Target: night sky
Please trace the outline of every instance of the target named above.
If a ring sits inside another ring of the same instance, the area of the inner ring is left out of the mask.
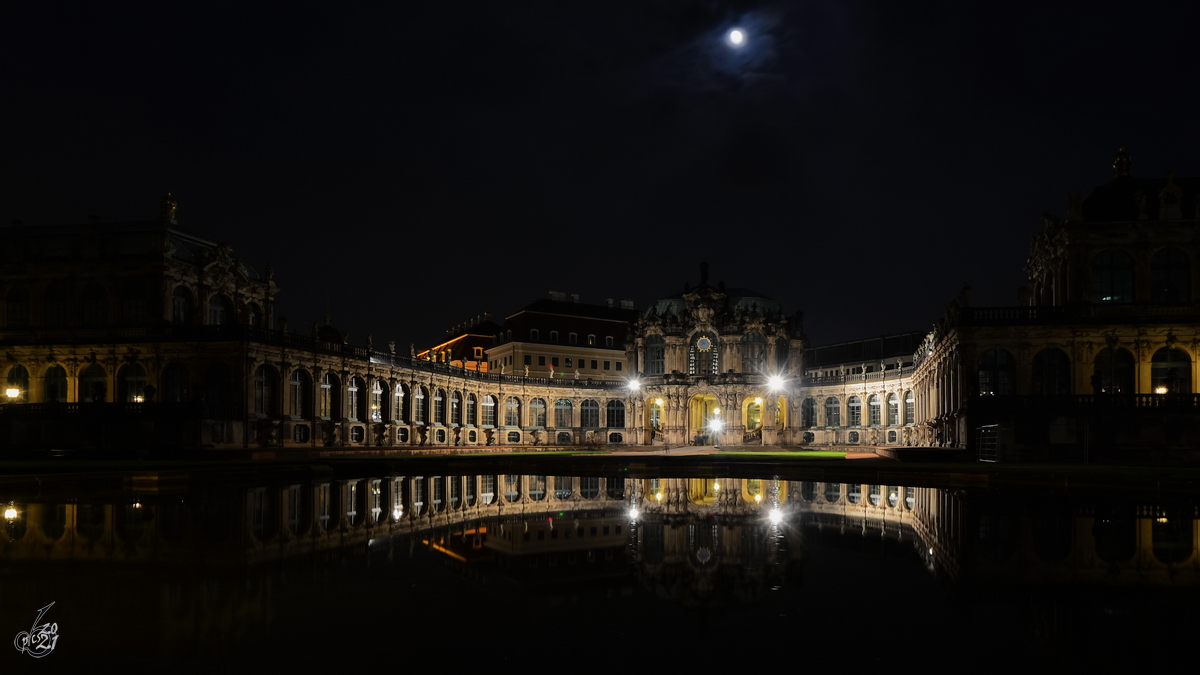
[[[1200,13],[1195,3],[802,1],[798,2],[639,1],[437,2],[158,3],[151,9],[114,9],[114,3],[5,2],[0,9],[0,159],[0,223],[52,224],[153,219],[166,190],[179,201],[179,220],[260,268],[272,261],[282,293],[276,310],[303,332],[331,306],[334,321],[352,341],[430,345],[452,326],[485,311],[501,318],[553,290],[581,294],[585,302],[633,298],[639,308],[699,280],[699,262],[709,261],[712,281],[752,288],[804,313],[807,333],[818,344],[928,328],[967,281],[974,305],[1014,305],[1030,243],[1044,210],[1063,215],[1066,195],[1108,182],[1118,146],[1131,150],[1134,176],[1200,175],[1196,42]],[[746,31],[746,44],[734,48],[725,38],[733,27]]]

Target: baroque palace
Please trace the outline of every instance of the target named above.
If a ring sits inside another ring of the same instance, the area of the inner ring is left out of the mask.
[[[0,343],[6,387],[0,409],[0,441],[5,449],[358,449],[362,451],[483,446],[678,445],[752,445],[835,448],[867,446],[881,452],[914,446],[968,448],[986,458],[1043,458],[1081,452],[1170,451],[1193,447],[1200,434],[1194,359],[1200,344],[1196,259],[1200,237],[1200,179],[1135,179],[1123,149],[1113,162],[1113,182],[1069,199],[1065,220],[1047,216],[1026,264],[1029,282],[1017,307],[972,308],[966,286],[932,330],[827,346],[808,345],[801,314],[787,315],[777,302],[756,291],[710,284],[703,266],[699,284],[636,312],[628,301],[588,306],[557,292],[498,323],[480,317],[429,351],[398,353],[394,344],[352,346],[328,322],[302,334],[273,316],[277,288],[271,268],[260,271],[233,256],[232,249],[179,226],[169,194],[157,222],[51,227],[8,227],[0,235]]]

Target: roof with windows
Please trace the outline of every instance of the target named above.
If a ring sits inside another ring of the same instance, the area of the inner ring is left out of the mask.
[[[1095,188],[1082,200],[1080,214],[1084,222],[1114,222],[1148,220],[1189,220],[1200,217],[1200,178],[1187,178],[1175,177],[1169,170],[1161,178],[1134,178],[1131,170],[1132,160],[1123,147],[1118,153],[1113,163],[1115,178],[1109,183]]]

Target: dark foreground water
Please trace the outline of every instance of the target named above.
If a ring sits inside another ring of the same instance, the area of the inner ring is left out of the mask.
[[[394,669],[454,668],[594,669],[775,665],[913,669],[1043,663],[1114,665],[1128,658],[1165,663],[1190,652],[1200,624],[1200,543],[1195,492],[1134,483],[1101,490],[1048,483],[987,488],[972,477],[908,478],[913,485],[889,485],[873,471],[807,469],[787,475],[696,469],[671,473],[633,467],[573,468],[565,459],[551,476],[547,464],[398,463],[42,476],[0,482],[0,506],[6,510],[0,541],[0,668],[4,672],[73,671],[112,664],[163,672],[274,671],[281,668]]]

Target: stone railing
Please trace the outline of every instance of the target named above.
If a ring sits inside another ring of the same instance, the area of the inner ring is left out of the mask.
[[[443,363],[342,343],[321,340],[317,337],[240,324],[222,325],[190,325],[160,324],[155,326],[89,328],[31,329],[0,334],[0,344],[46,345],[99,344],[176,341],[197,342],[250,342],[316,353],[341,356],[375,364],[450,375],[471,380],[522,385],[601,389],[611,390],[627,387],[625,379],[602,379],[563,377],[528,377],[518,374],[505,374],[473,371]]]
[[[892,369],[862,373],[845,373],[828,376],[812,376],[804,378],[804,383],[809,386],[852,384],[872,382],[882,382],[890,380],[896,380],[907,377],[911,377],[915,369],[912,365],[897,369]]]

